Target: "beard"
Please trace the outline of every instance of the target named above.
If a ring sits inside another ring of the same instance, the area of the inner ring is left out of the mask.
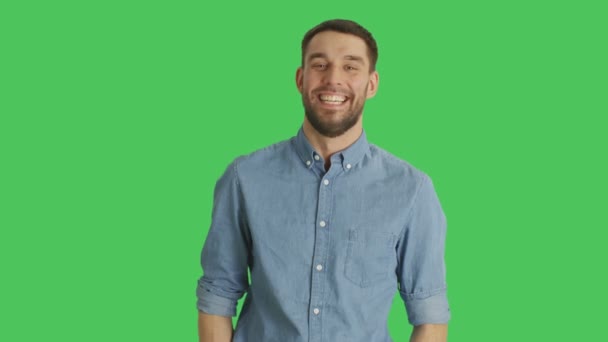
[[[358,121],[362,114],[364,106],[364,99],[362,102],[359,97],[356,99],[350,94],[348,95],[349,107],[345,109],[336,110],[328,109],[321,109],[316,110],[305,92],[303,92],[302,99],[306,117],[314,129],[320,134],[326,137],[332,138],[340,136],[353,127]],[[324,119],[324,117],[331,116],[337,116],[339,111],[344,111],[344,114],[335,120],[331,117],[328,119]],[[336,90],[324,88],[322,89],[317,89],[312,92],[316,97],[319,92],[325,90]],[[365,93],[368,91],[366,86]]]

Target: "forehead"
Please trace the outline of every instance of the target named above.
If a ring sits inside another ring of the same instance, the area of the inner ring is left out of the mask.
[[[367,46],[364,40],[354,35],[331,31],[326,31],[316,34],[310,41],[306,50],[306,58],[314,54],[323,54],[328,56],[328,58],[342,58],[346,56],[357,56],[363,58],[367,64],[368,62]]]

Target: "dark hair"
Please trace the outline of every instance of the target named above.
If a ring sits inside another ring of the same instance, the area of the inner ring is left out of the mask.
[[[369,61],[370,59],[370,71],[374,71],[378,57],[378,50],[376,42],[371,33],[359,24],[350,20],[334,19],[323,22],[309,30],[304,36],[302,43],[302,66],[304,66],[305,58],[305,52],[311,40],[317,34],[326,31],[334,31],[342,33],[354,35],[364,40],[367,46]]]

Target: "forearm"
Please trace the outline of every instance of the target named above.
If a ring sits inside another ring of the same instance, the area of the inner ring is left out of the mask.
[[[410,342],[447,342],[447,324],[422,324],[424,325],[415,326],[411,335]]]
[[[199,311],[198,325],[199,337],[199,342],[231,342],[233,331],[231,317],[227,317],[207,314]]]

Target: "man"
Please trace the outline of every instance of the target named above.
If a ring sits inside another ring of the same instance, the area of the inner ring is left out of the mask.
[[[387,317],[397,288],[404,301],[410,323],[414,325],[411,341],[423,342],[445,341],[450,314],[447,302],[444,259],[445,219],[431,181],[425,174],[368,142],[362,127],[362,114],[365,101],[377,93],[379,79],[375,66],[378,52],[375,40],[368,31],[353,21],[331,20],[322,23],[307,32],[302,43],[302,64],[296,73],[296,85],[301,94],[305,112],[304,122],[296,137],[236,159],[216,184],[212,222],[201,257],[204,274],[197,287],[200,342],[284,342],[295,341],[362,342],[391,342],[387,329]],[[234,332],[230,317],[236,315],[236,301],[248,292]]]

